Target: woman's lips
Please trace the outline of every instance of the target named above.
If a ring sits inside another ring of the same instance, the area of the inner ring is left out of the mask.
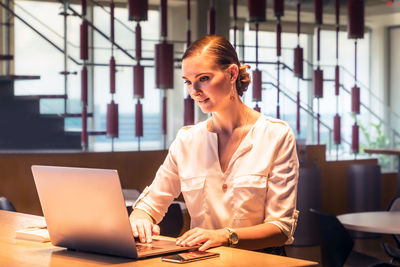
[[[205,103],[210,99],[208,98],[207,98],[203,100],[197,100],[197,102],[201,104]]]

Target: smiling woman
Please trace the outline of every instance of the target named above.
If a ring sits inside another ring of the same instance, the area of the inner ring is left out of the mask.
[[[190,246],[201,244],[200,250],[222,245],[230,245],[250,249],[260,249],[279,246],[292,242],[298,215],[295,205],[298,173],[298,163],[294,136],[290,128],[285,122],[264,116],[243,104],[240,97],[249,85],[250,79],[245,66],[240,65],[235,51],[231,44],[221,36],[207,35],[193,43],[185,53],[182,59],[182,75],[191,96],[204,113],[212,113],[211,118],[196,125],[182,128],[171,146],[167,157],[157,173],[152,185],[141,197],[130,217],[134,235],[139,236],[142,241],[151,242],[151,236],[160,233],[156,223],[160,222],[172,200],[182,192],[191,218],[191,229],[177,239],[177,245]]]

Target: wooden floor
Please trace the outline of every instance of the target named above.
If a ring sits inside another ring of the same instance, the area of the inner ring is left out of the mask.
[[[384,242],[388,243],[396,247],[396,243],[391,235],[382,235],[378,238],[358,239],[354,239],[354,246],[353,250],[367,254],[384,260],[388,262],[391,260],[386,254],[380,244]],[[287,256],[302,259],[320,262],[320,250],[319,246],[303,246],[301,247],[287,246],[286,249]]]

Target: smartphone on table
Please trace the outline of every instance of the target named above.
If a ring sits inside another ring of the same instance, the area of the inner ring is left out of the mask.
[[[189,252],[181,253],[162,257],[162,261],[178,263],[184,263],[196,261],[210,258],[217,257],[220,255],[219,253],[202,251],[191,251]]]

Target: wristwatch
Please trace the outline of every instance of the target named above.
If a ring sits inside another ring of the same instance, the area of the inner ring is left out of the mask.
[[[229,233],[228,240],[230,246],[234,246],[238,244],[239,240],[237,233],[231,228],[226,227],[225,229],[228,230]]]

